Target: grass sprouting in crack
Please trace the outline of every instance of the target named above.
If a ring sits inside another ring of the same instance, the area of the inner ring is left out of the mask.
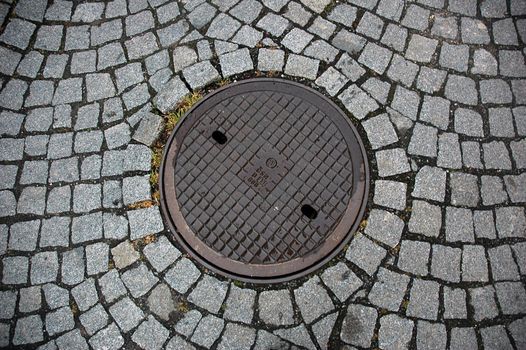
[[[187,111],[203,97],[203,93],[200,91],[195,91],[186,96],[179,102],[174,110],[164,115],[165,126],[159,137],[152,147],[152,171],[150,175],[150,182],[152,190],[152,198],[155,203],[159,205],[160,195],[158,184],[159,176],[159,169],[162,161],[163,151],[165,145],[169,137],[175,128],[177,124]]]

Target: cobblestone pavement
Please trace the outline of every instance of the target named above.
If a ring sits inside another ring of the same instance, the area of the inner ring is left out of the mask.
[[[117,0],[106,2],[23,0],[0,0],[0,207],[0,347],[55,349],[160,349],[298,349],[410,348],[427,349],[526,349],[526,64],[526,0],[345,0],[208,0]],[[133,204],[152,198],[149,178],[152,154],[149,146],[159,130],[160,114],[170,111],[184,95],[220,79],[264,75],[271,71],[319,89],[350,112],[365,141],[372,170],[371,193],[364,223],[346,251],[317,273],[290,283],[265,287],[241,284],[210,274],[184,255],[165,229],[158,206],[138,208]]]

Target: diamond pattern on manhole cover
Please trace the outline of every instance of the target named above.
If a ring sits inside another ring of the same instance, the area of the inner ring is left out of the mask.
[[[344,246],[359,223],[365,207],[368,185],[368,169],[364,149],[358,134],[345,115],[336,105],[316,91],[296,83],[279,79],[251,79],[227,86],[212,93],[188,111],[177,127],[167,143],[160,175],[162,207],[177,240],[200,262],[220,274],[251,282],[275,282],[291,279],[309,273],[334,256]]]

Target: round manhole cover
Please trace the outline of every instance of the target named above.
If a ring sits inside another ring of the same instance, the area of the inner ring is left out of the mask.
[[[359,223],[364,210],[368,187],[368,170],[364,148],[356,131],[346,116],[336,105],[319,93],[302,85],[281,79],[250,79],[227,86],[212,93],[190,109],[180,122],[167,143],[160,174],[160,185],[163,211],[176,238],[190,254],[207,267],[218,273],[248,282],[275,282],[288,280],[309,273],[336,255],[348,241]]]

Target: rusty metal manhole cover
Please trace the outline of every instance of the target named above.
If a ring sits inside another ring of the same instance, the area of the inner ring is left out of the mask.
[[[364,210],[368,187],[368,170],[364,149],[358,134],[345,115],[336,105],[316,91],[299,84],[279,79],[250,79],[229,85],[210,94],[188,111],[177,127],[167,143],[160,175],[160,183],[163,212],[175,237],[193,257],[210,269],[223,275],[250,282],[275,282],[287,280],[309,273],[337,254],[349,240],[360,220]]]

